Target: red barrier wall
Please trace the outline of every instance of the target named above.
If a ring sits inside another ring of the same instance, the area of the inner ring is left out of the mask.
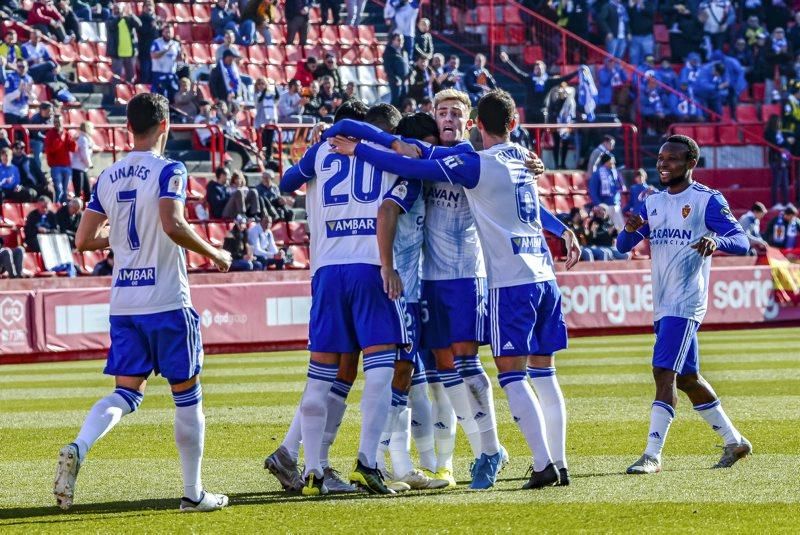
[[[201,317],[203,339],[209,353],[305,347],[310,306],[310,288],[307,271],[278,281],[259,275],[249,280],[240,274],[207,276],[192,279],[192,300]],[[0,291],[0,363],[40,360],[100,357],[108,348],[108,287],[86,287],[85,278],[73,289],[65,279],[58,279],[55,289],[37,287],[21,291]],[[650,330],[652,323],[652,289],[649,270],[641,263],[584,264],[579,271],[557,273],[563,296],[563,306],[572,335]],[[708,312],[704,324],[708,328],[738,325],[800,324],[800,307],[780,307],[774,302],[770,269],[742,259],[738,265],[729,261],[712,269]],[[590,267],[616,268],[616,270],[592,271]],[[108,284],[110,279],[95,279],[100,284]]]

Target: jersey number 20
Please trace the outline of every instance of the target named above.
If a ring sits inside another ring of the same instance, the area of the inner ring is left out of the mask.
[[[323,184],[323,206],[346,205],[349,201],[349,193],[333,193],[334,188],[346,180],[350,175],[351,158],[336,154],[329,154],[323,162],[321,171],[327,174],[334,172]],[[369,177],[364,178],[365,162],[356,159],[354,172],[351,180],[352,188],[351,194],[356,201],[362,203],[370,203],[376,201],[380,195],[382,176],[382,172],[377,170],[373,167],[369,166],[371,173]]]
[[[117,201],[122,204],[129,204],[130,206],[128,218],[128,243],[131,250],[138,250],[140,247],[140,243],[138,233],[136,229],[136,190],[127,190],[117,192]]]

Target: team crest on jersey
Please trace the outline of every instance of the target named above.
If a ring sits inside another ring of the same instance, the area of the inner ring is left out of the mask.
[[[682,207],[682,216],[685,220],[690,214],[692,209],[690,205],[688,204],[687,204]]]
[[[407,186],[407,181],[401,181],[392,191],[392,195],[404,201],[408,193]]]
[[[720,211],[721,215],[726,218],[730,221],[734,223],[738,222],[737,221],[728,207],[723,207]]]
[[[169,182],[168,191],[173,194],[178,194],[182,191],[182,187],[184,178],[183,171],[179,169],[175,169],[173,173],[174,173]]]

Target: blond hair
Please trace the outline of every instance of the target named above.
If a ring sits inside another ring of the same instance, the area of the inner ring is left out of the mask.
[[[434,109],[438,108],[441,103],[447,101],[454,100],[464,105],[467,113],[469,113],[471,109],[471,104],[470,99],[467,93],[451,88],[437,92],[434,98]]]
[[[92,135],[94,132],[94,126],[92,122],[88,121],[85,121],[80,124],[79,128],[80,130],[88,135]]]

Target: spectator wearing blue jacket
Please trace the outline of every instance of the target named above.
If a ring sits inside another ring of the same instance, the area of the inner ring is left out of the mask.
[[[595,171],[589,179],[588,188],[589,195],[593,206],[604,204],[608,206],[611,218],[614,225],[617,230],[621,230],[624,225],[624,220],[621,207],[621,194],[625,189],[624,185],[616,169],[614,157],[609,154],[603,154],[600,158],[600,163]]]
[[[644,168],[638,168],[634,174],[632,179],[633,183],[629,189],[629,194],[628,201],[622,210],[626,217],[630,214],[638,214],[647,197],[652,194],[657,192],[657,189],[647,183],[647,174]]]
[[[628,77],[618,61],[607,58],[603,67],[597,70],[597,88],[598,92],[596,100],[598,111],[606,113],[610,112],[615,92],[623,88],[628,81]]]
[[[662,59],[660,67],[655,72],[656,79],[657,79],[662,83],[667,86],[677,90],[679,88],[678,77],[673,69],[669,58]]]
[[[702,122],[704,115],[696,100],[693,89],[690,87],[679,94],[672,94],[670,100],[670,111],[669,115],[674,118],[677,122]]]
[[[741,63],[735,58],[727,55],[718,49],[711,56],[712,62],[717,62],[724,65],[726,77],[729,83],[729,88],[727,102],[732,118],[736,121],[736,110],[739,100],[739,95],[748,87],[745,75],[745,70]]]
[[[710,62],[704,65],[698,73],[695,92],[706,104],[715,113],[722,115],[723,104],[727,104],[731,109],[731,114],[735,119],[735,106],[738,101],[738,94],[743,88],[739,82],[744,83],[743,70],[736,59],[730,58],[736,64],[729,67],[728,62],[723,60]]]
[[[29,103],[33,86],[33,81],[28,72],[28,63],[24,58],[20,57],[16,63],[16,70],[8,73],[4,84],[5,90],[5,95],[3,101],[3,108],[5,124],[24,124],[27,120],[29,109]]]
[[[682,69],[679,76],[679,82],[682,92],[691,87],[694,89],[701,66],[701,59],[699,54],[695,52],[691,52],[687,56],[685,65]]]
[[[21,185],[20,173],[18,169],[12,162],[12,152],[10,148],[6,147],[0,150],[0,203],[4,200],[8,200],[16,202],[30,202],[36,198],[36,193],[35,191]]]
[[[653,135],[653,130],[660,132],[665,129],[664,122],[670,110],[670,97],[666,90],[658,83],[653,71],[647,71],[644,81],[639,91],[639,102],[641,114],[647,125],[649,135]]]

